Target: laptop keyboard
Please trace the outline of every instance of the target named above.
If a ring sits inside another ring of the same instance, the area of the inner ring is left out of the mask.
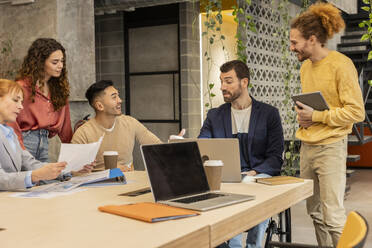
[[[224,194],[210,193],[207,194],[199,195],[185,198],[177,200],[172,201],[172,202],[187,203],[192,203],[201,201],[215,198],[223,196],[225,196]]]

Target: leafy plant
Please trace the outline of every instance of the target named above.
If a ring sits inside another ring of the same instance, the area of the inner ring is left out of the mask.
[[[10,39],[2,40],[0,43],[0,78],[4,78],[14,80],[15,77],[17,72],[17,66],[20,62],[18,60],[14,58],[13,49],[13,43],[12,39],[8,38]],[[6,37],[6,35],[2,35],[2,37]]]
[[[201,34],[207,40],[204,54],[203,55],[207,62],[207,78],[206,87],[207,91],[205,95],[208,99],[204,106],[208,109],[213,108],[213,98],[216,96],[213,91],[216,83],[210,80],[211,76],[212,68],[220,66],[213,59],[212,51],[215,45],[219,45],[222,49],[224,55],[225,61],[228,61],[230,56],[224,44],[226,37],[222,33],[223,16],[222,13],[222,0],[200,0],[200,7],[205,10],[205,14],[206,20],[202,23],[206,30]],[[244,12],[244,6],[236,7],[238,6],[233,6],[233,14],[235,22],[238,24],[237,33],[235,37],[236,39],[237,37],[236,52],[238,59],[247,62],[246,51],[246,46],[244,45],[243,38],[242,29],[245,29],[247,24],[252,32],[256,32],[256,28],[252,16]],[[247,0],[242,4],[251,5],[251,0]],[[244,21],[248,19],[248,24]],[[194,25],[196,22],[194,19]]]
[[[204,0],[199,3],[205,8],[206,14],[206,19],[203,24],[207,28],[201,35],[207,38],[207,43],[206,50],[203,56],[206,58],[208,66],[207,71],[207,93],[208,101],[205,105],[206,109],[212,108],[213,104],[212,99],[216,96],[212,91],[216,83],[210,81],[210,75],[212,68],[215,64],[212,55],[212,48],[214,44],[218,42],[221,46],[225,56],[225,60],[228,60],[228,54],[225,48],[223,41],[225,40],[225,36],[223,35],[221,30],[221,26],[223,22],[222,9],[222,0]]]
[[[290,22],[292,18],[289,14],[289,0],[282,0],[278,1],[272,0],[272,7],[273,11],[278,11],[280,16],[280,23],[276,33],[274,35],[279,38],[281,53],[282,54],[281,59],[284,69],[282,76],[284,87],[284,98],[283,103],[286,107],[285,122],[290,128],[291,133],[288,141],[286,141],[284,153],[284,163],[282,169],[282,174],[295,176],[299,167],[299,149],[300,145],[295,136],[298,126],[296,117],[297,115],[292,106],[292,102],[291,97],[292,95],[300,92],[300,84],[296,82],[293,88],[291,82],[295,79],[296,75],[295,72],[299,70],[300,66],[299,62],[293,63],[292,57],[288,46],[289,42]],[[308,0],[304,0],[302,4],[303,9],[308,7]]]
[[[366,33],[362,35],[361,40],[362,41],[370,41],[370,45],[372,46],[372,0],[363,0],[363,3],[369,6],[363,6],[360,8],[368,13],[368,18],[370,19],[364,20],[359,24],[360,29],[361,28],[366,28]],[[372,51],[369,51],[367,60],[372,60]],[[372,86],[372,80],[368,80],[368,84]]]
[[[244,10],[246,8],[243,8],[249,6],[252,4],[251,0],[245,0],[244,4],[247,6],[233,6],[233,12],[234,20],[237,24],[238,28],[237,27],[237,32],[235,37],[237,40],[237,53],[238,60],[240,60],[245,63],[247,63],[246,44],[245,46],[244,41],[243,37],[244,33],[242,30],[246,30],[248,25],[248,31],[250,31],[254,33],[258,33],[257,32],[256,24],[254,23],[252,15],[247,14]],[[252,84],[249,85],[252,86]]]

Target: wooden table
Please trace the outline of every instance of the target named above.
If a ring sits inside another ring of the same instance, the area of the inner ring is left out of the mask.
[[[222,184],[222,190],[230,192],[256,195],[256,200],[204,212],[200,216],[157,223],[147,223],[97,211],[97,206],[112,204],[121,204],[148,201],[153,201],[152,194],[147,194],[135,197],[120,196],[120,194],[148,186],[147,176],[145,172],[131,172],[126,174],[129,184],[120,186],[111,186],[99,188],[88,188],[84,191],[65,196],[48,199],[25,199],[8,197],[13,193],[5,192],[0,193],[0,228],[7,229],[0,232],[0,243],[2,248],[13,247],[91,247],[187,247],[213,247],[261,222],[265,219],[312,195],[312,180],[307,180],[303,183],[275,186],[270,186],[253,183],[247,184]]]

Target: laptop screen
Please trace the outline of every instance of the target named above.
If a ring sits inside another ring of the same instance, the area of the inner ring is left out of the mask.
[[[174,143],[151,145],[145,145],[141,146],[142,154],[150,181],[155,201],[163,200],[167,200],[187,195],[202,193],[209,191],[209,188],[200,155],[199,149],[196,142],[185,142],[183,143]]]

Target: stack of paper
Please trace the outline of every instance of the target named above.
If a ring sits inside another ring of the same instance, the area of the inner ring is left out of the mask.
[[[105,182],[108,180],[115,178],[119,178],[119,177],[123,179],[122,184],[126,184],[126,180],[124,175],[118,167],[114,169],[97,172],[92,173],[80,176],[73,177],[68,181],[58,182],[45,185],[38,187],[32,188],[29,192],[23,193],[17,193],[12,196],[16,197],[39,198],[49,198],[62,195],[69,194],[69,193],[81,191],[82,190],[77,190],[77,187],[99,182]]]

